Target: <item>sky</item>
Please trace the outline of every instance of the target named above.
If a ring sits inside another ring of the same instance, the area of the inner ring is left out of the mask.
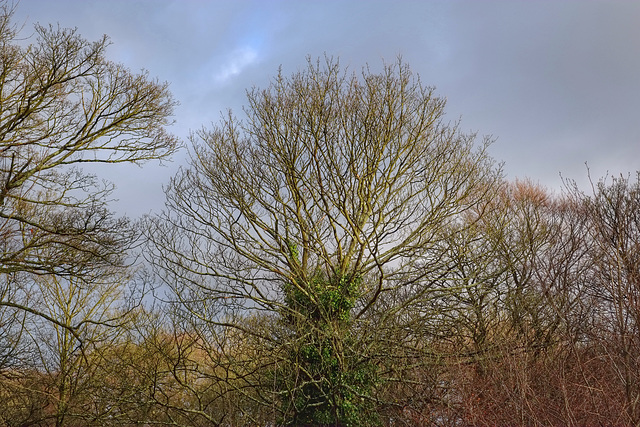
[[[233,0],[19,0],[13,22],[24,24],[23,37],[33,33],[34,23],[74,28],[89,41],[108,35],[112,42],[107,57],[135,71],[147,70],[150,76],[167,82],[178,103],[171,131],[186,142],[190,132],[217,123],[228,108],[241,115],[248,88],[266,87],[281,67],[285,76],[305,68],[308,58],[331,56],[356,73],[367,64],[375,69],[400,57],[426,85],[435,87],[436,94],[447,99],[446,117],[453,122],[460,120],[460,129],[495,139],[489,153],[502,165],[507,179],[529,179],[559,193],[564,179],[574,179],[583,189],[588,190],[587,166],[594,181],[605,176],[633,175],[640,167],[640,1],[598,0],[501,0],[377,0]],[[148,164],[143,167],[110,165],[97,173],[117,185],[115,210],[133,217],[162,210],[164,202],[163,186],[188,157],[185,149],[169,165]]]

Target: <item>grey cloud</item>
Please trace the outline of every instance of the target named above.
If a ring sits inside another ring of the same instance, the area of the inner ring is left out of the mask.
[[[427,85],[436,85],[438,94],[447,98],[450,120],[462,117],[462,128],[497,137],[491,153],[499,160],[505,160],[508,177],[525,176],[553,187],[560,187],[559,173],[580,180],[586,176],[584,162],[589,162],[596,177],[607,171],[615,174],[640,168],[640,122],[637,117],[640,107],[640,3],[617,1],[355,1],[239,1],[161,0],[113,1],[23,0],[17,8],[20,18],[80,27],[79,32],[91,40],[106,32],[113,39],[112,58],[134,69],[144,68],[169,83],[179,102],[174,131],[185,138],[190,130],[219,120],[219,113],[229,108],[239,111],[245,100],[245,90],[255,85],[265,87],[281,65],[286,75],[304,67],[306,56],[334,55],[356,72],[367,62],[376,70],[383,58],[392,62],[399,53]],[[162,203],[161,187],[173,169],[154,169],[147,166],[138,178],[157,183],[150,203],[156,210]],[[255,57],[232,69],[234,55],[253,48]],[[123,205],[135,201],[134,188],[120,182]],[[229,77],[222,84],[214,79],[226,68]]]

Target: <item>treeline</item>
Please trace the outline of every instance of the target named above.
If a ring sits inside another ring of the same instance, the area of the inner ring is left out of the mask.
[[[39,26],[32,44],[26,48],[11,20],[11,6],[3,2],[0,15],[1,56],[0,90],[0,426],[265,425],[415,426],[420,425],[639,425],[640,416],[640,175],[601,178],[586,192],[567,180],[558,195],[527,180],[507,181],[487,151],[491,142],[460,131],[457,124],[444,120],[444,102],[399,60],[380,71],[347,72],[333,59],[310,61],[306,69],[290,76],[277,75],[268,88],[250,90],[243,119],[230,115],[217,125],[194,134],[190,140],[190,161],[166,186],[166,211],[134,222],[109,212],[111,186],[78,168],[84,163],[142,162],[166,158],[180,148],[178,140],[166,132],[175,104],[165,85],[105,59],[106,39],[90,44],[73,31]]]

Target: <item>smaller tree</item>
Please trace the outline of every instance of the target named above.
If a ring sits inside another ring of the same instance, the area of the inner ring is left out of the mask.
[[[605,353],[608,361],[614,367],[624,404],[625,423],[636,424],[640,422],[640,354],[640,172],[636,172],[636,181],[622,176],[608,180],[602,179],[593,186],[593,195],[588,196],[573,186],[571,194],[582,206],[589,229],[589,248],[588,255],[590,264],[591,284],[586,291],[590,300],[596,303],[596,321],[589,334]]]
[[[89,283],[77,278],[62,279],[56,276],[41,276],[37,278],[38,292],[38,311],[54,321],[48,322],[39,317],[33,319],[30,335],[34,340],[32,346],[38,356],[36,366],[47,374],[43,379],[49,407],[56,408],[50,413],[57,427],[61,427],[75,421],[100,419],[101,415],[93,410],[93,398],[105,379],[101,374],[101,364],[105,363],[99,355],[100,350],[111,345],[116,345],[131,327],[135,307],[127,307],[126,287],[131,280],[116,271],[109,270],[102,276]]]
[[[28,273],[83,276],[98,266],[119,264],[136,234],[128,222],[114,218],[107,208],[111,186],[80,170],[77,166],[93,163],[142,163],[148,160],[165,158],[177,149],[177,139],[164,131],[175,104],[166,85],[150,80],[145,73],[137,75],[105,58],[105,51],[110,42],[106,37],[96,42],[87,42],[74,31],[36,25],[35,42],[24,48],[16,39],[19,35],[11,23],[12,10],[6,1],[0,7],[0,157],[0,274]]]
[[[175,103],[166,84],[151,80],[146,73],[134,74],[122,66],[106,59],[105,54],[110,41],[105,37],[95,42],[86,41],[73,30],[36,25],[33,42],[27,46],[19,39],[19,32],[11,21],[13,10],[8,1],[0,1],[0,316],[16,319],[15,313],[35,315],[58,326],[64,325],[37,308],[35,277],[50,276],[53,281],[94,283],[105,268],[126,269],[126,260],[140,235],[133,223],[124,218],[117,218],[107,209],[113,186],[80,169],[80,165],[102,163],[128,163],[141,164],[152,159],[162,159],[172,154],[178,147],[177,139],[166,132]]]
[[[125,163],[140,164],[170,156],[178,147],[178,139],[166,132],[175,104],[166,84],[150,79],[146,72],[135,73],[107,59],[108,37],[90,43],[72,30],[37,25],[31,43],[26,45],[12,21],[13,7],[8,1],[0,1],[0,321],[5,323],[0,328],[0,374],[8,378],[0,392],[15,408],[43,408],[47,411],[28,411],[15,417],[31,424],[44,423],[52,408],[56,406],[57,424],[64,424],[69,410],[92,375],[86,354],[89,346],[109,338],[122,324],[115,319],[119,293],[130,275],[131,252],[141,235],[134,222],[115,216],[108,208],[114,186],[81,169],[83,165]],[[33,368],[50,368],[49,376]],[[53,378],[55,387],[47,388],[47,381]],[[35,404],[31,392],[39,397]],[[52,401],[43,398],[49,392]]]

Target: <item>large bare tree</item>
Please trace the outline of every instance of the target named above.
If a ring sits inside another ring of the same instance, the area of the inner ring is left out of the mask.
[[[360,74],[343,71],[338,61],[328,60],[308,63],[308,68],[287,78],[280,73],[266,90],[250,89],[244,120],[228,113],[217,126],[194,133],[190,167],[181,170],[167,187],[167,212],[153,221],[148,233],[152,244],[150,258],[173,291],[183,312],[224,336],[231,330],[251,337],[261,354],[233,355],[235,373],[249,389],[261,389],[256,398],[276,409],[283,422],[302,424],[354,424],[375,422],[379,385],[403,380],[401,367],[423,362],[429,350],[422,331],[436,312],[438,294],[456,292],[441,259],[447,237],[463,214],[489,194],[500,174],[486,151],[489,140],[477,145],[475,135],[464,133],[444,118],[445,101],[424,85],[401,61],[385,66],[379,74],[366,67]],[[225,351],[218,337],[216,347]]]

